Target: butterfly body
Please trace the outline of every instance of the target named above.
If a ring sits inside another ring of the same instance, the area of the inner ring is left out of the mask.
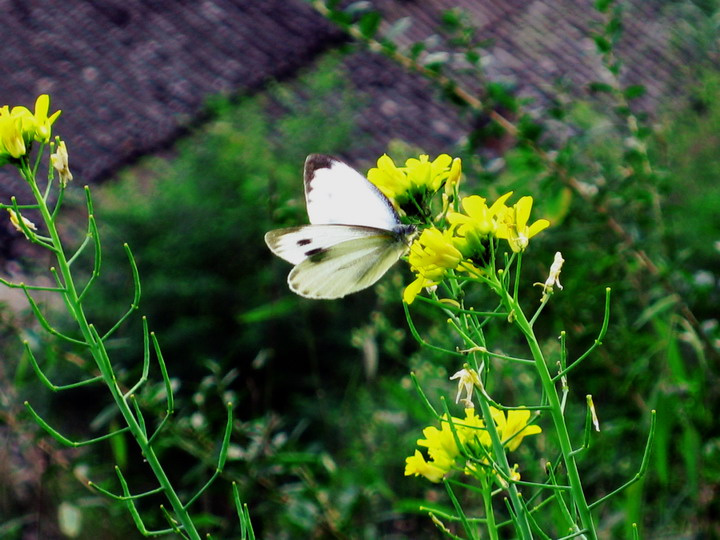
[[[415,226],[402,224],[390,201],[366,178],[344,163],[330,156],[314,154],[307,157],[304,174],[306,203],[310,225],[274,230],[265,235],[266,244],[276,255],[295,265],[288,277],[289,288],[301,296],[318,299],[340,298],[373,285],[407,250],[415,231]]]

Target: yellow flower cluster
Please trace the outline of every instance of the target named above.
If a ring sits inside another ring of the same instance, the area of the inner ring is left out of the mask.
[[[422,289],[435,286],[443,279],[447,271],[458,267],[463,258],[463,254],[454,246],[452,230],[441,231],[433,227],[423,230],[420,236],[411,246],[408,260],[412,271],[418,276],[403,292],[403,300],[410,305]]]
[[[476,415],[474,409],[466,408],[464,419],[454,418],[448,419],[447,415],[443,416],[440,429],[433,426],[423,429],[424,438],[417,440],[418,446],[427,448],[428,461],[420,450],[415,450],[414,455],[406,458],[405,476],[422,476],[433,482],[438,482],[453,469],[462,470],[469,474],[484,469],[477,464],[489,465],[486,455],[479,447],[491,448],[491,441],[483,420]],[[507,415],[501,410],[491,407],[492,418],[505,447],[510,451],[517,449],[524,437],[542,432],[538,425],[529,425],[530,411],[526,409],[510,410]],[[466,456],[477,456],[470,459]]]
[[[0,108],[0,163],[6,162],[12,159],[17,159],[27,154],[33,141],[45,143],[50,141],[52,130],[52,125],[62,111],[57,111],[48,117],[49,97],[46,93],[37,98],[34,113],[22,106],[16,106],[11,109],[6,105]]]
[[[453,160],[448,154],[443,154],[431,161],[428,155],[420,155],[418,159],[412,158],[407,160],[404,167],[397,167],[389,156],[384,155],[378,159],[376,168],[369,169],[368,179],[379,188],[382,193],[402,207],[413,198],[420,207],[424,204],[428,196],[432,196],[443,186],[453,186],[458,183],[461,172],[461,163],[459,157]]]
[[[481,274],[489,261],[488,252],[490,241],[497,239],[507,240],[511,250],[517,254],[526,249],[531,238],[550,225],[548,220],[540,219],[528,225],[533,202],[532,197],[523,197],[511,207],[505,203],[513,195],[510,191],[488,206],[486,198],[475,195],[463,198],[460,202],[461,211],[444,211],[446,229],[438,229],[433,225],[425,229],[410,247],[409,264],[416,278],[404,291],[403,300],[410,305],[422,289],[434,287],[441,282],[450,271],[457,270],[476,275]],[[444,154],[431,162],[427,156],[407,160],[405,168],[398,168],[387,155],[378,159],[378,167],[369,171],[368,177],[386,195],[396,201],[422,186],[430,192],[437,192],[445,182],[444,207],[456,188],[461,174],[461,161]]]

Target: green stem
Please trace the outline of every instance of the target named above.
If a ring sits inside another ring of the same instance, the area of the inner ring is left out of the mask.
[[[102,340],[88,321],[86,317],[76,289],[65,252],[51,213],[44,198],[37,185],[35,177],[27,162],[23,161],[21,171],[29,185],[38,204],[38,208],[47,227],[49,233],[63,283],[65,300],[73,315],[109,390],[130,431],[137,442],[145,459],[155,475],[186,534],[194,540],[201,539],[189,514],[186,510],[161,465],[141,425],[134,415],[118,385]]]
[[[505,299],[515,316],[514,321],[525,337],[535,362],[536,370],[540,378],[543,389],[548,401],[549,410],[555,429],[568,476],[572,497],[578,512],[584,533],[592,540],[596,540],[597,536],[591,512],[584,493],[579,473],[557,389],[550,374],[548,367],[532,328],[518,302],[503,291]]]
[[[482,493],[487,519],[486,525],[490,540],[499,540],[498,529],[495,519],[492,503],[492,483],[486,478],[482,479],[483,489]]]
[[[491,439],[493,448],[492,454],[498,466],[505,473],[505,478],[510,478],[512,474],[511,468],[507,460],[504,446],[496,427],[491,412],[489,403],[484,399],[480,399],[480,405],[485,422],[487,432]],[[508,492],[512,506],[517,517],[516,526],[521,539],[531,539],[532,535],[529,522],[527,515],[527,509],[516,486],[513,482],[508,482]]]

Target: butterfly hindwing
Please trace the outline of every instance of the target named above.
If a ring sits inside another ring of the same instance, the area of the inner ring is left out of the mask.
[[[404,238],[393,233],[378,230],[372,235],[360,235],[356,238],[346,241],[314,254],[295,266],[288,276],[288,282],[291,290],[301,296],[317,299],[327,299],[340,298],[371,286],[402,256],[406,249]],[[371,229],[361,229],[366,231]]]
[[[391,230],[400,224],[397,214],[389,200],[381,193],[379,189],[362,175],[346,164],[334,157],[318,154],[312,154],[306,159],[304,174],[307,211],[311,224],[336,224],[357,225]]]

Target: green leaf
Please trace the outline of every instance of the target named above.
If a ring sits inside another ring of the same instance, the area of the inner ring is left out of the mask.
[[[668,295],[658,300],[646,308],[638,317],[633,324],[633,328],[639,329],[649,321],[660,315],[668,310],[674,308],[680,299],[675,295]]]
[[[632,112],[629,108],[629,107],[622,105],[623,106],[619,106],[615,107],[615,112],[620,116],[629,116]]]
[[[450,9],[442,12],[441,19],[442,24],[449,30],[454,30],[458,29],[461,25],[461,16],[460,12],[456,9]]]
[[[639,85],[631,85],[625,88],[624,93],[625,98],[629,100],[635,99],[642,96],[646,93],[646,86],[637,84]]]
[[[506,84],[497,82],[489,82],[486,89],[488,94],[488,98],[495,103],[504,107],[513,112],[517,111],[518,107],[517,99],[515,97],[512,93],[512,88]]]
[[[412,60],[416,61],[421,53],[426,49],[425,43],[421,42],[416,42],[411,45],[409,55]]]
[[[573,198],[573,193],[568,187],[563,187],[552,193],[547,193],[543,196],[542,203],[542,216],[550,221],[553,226],[559,225],[568,214]],[[559,180],[554,178],[556,185],[559,184]],[[551,182],[554,177],[550,177]]]
[[[608,39],[601,35],[595,35],[594,39],[597,49],[602,53],[609,53],[612,49],[612,45]]]
[[[656,407],[657,413],[657,424],[652,452],[651,456],[654,461],[654,470],[659,482],[663,486],[667,486],[670,479],[670,450],[673,433],[675,426],[673,420],[675,416],[672,412],[674,408],[672,402],[671,398],[664,393],[660,392],[657,397]]]
[[[465,52],[465,57],[467,61],[471,64],[476,65],[480,61],[481,57],[479,53],[475,50],[469,50]]]
[[[126,437],[122,434],[118,434],[109,440],[112,451],[114,461],[118,466],[123,467],[127,464],[128,458],[127,460],[128,452]],[[110,430],[113,431],[118,429],[121,427],[114,418],[110,423]]]
[[[595,9],[600,12],[602,13],[606,12],[609,8],[614,2],[616,0],[596,0],[595,5]]]
[[[652,136],[653,132],[652,128],[645,126],[643,126],[638,128],[636,135],[638,139],[642,140],[647,139],[651,134]]]
[[[610,84],[598,82],[592,82],[587,86],[591,92],[601,92],[612,93],[614,89]]]
[[[684,423],[681,441],[681,453],[684,459],[687,480],[689,481],[687,486],[692,496],[697,497],[700,474],[700,465],[701,445],[702,437],[691,423]]]
[[[623,28],[622,21],[619,17],[614,17],[609,21],[605,27],[605,34],[608,36],[612,36],[613,40],[615,40],[621,32]]]
[[[392,53],[396,51],[398,47],[396,43],[388,39],[384,39],[380,42],[383,48],[386,53]]]
[[[297,308],[297,301],[291,297],[287,297],[271,303],[261,305],[255,308],[246,311],[237,316],[237,320],[242,324],[256,323],[283,317],[290,313]]]
[[[523,115],[518,122],[519,133],[521,138],[530,141],[536,141],[543,132],[543,127],[527,115]]]
[[[352,17],[347,13],[341,10],[335,10],[329,12],[328,16],[327,16],[329,20],[341,26],[349,26],[352,22]]]
[[[373,38],[377,31],[382,20],[382,18],[379,12],[374,11],[363,14],[358,23],[358,27],[363,35],[368,38]]]

